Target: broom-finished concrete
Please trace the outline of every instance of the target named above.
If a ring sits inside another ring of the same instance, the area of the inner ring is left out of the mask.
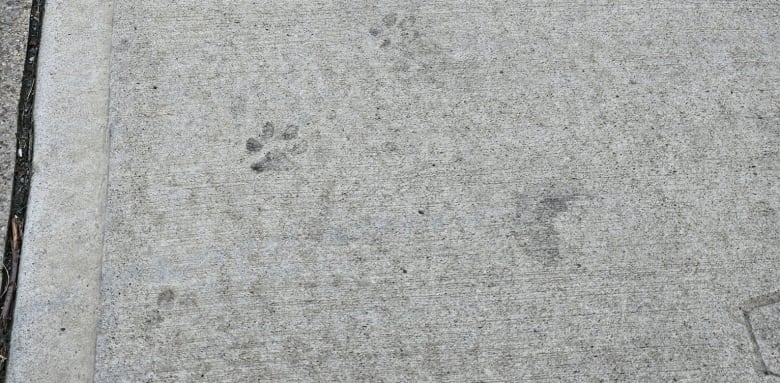
[[[85,217],[54,208],[50,195],[78,184],[66,171],[37,173],[27,228],[11,361],[11,381],[165,382],[216,381],[382,381],[391,382],[642,381],[773,382],[780,371],[778,196],[780,6],[777,2],[667,1],[572,2],[390,1],[384,3],[331,1],[184,1],[115,0],[109,76],[97,77],[93,101],[81,98],[85,63],[108,71],[104,27],[88,49],[69,45],[66,30],[107,25],[109,5],[89,2],[101,16],[57,2],[47,13],[48,50],[83,60],[57,63],[76,75],[71,83],[41,78],[36,134],[65,140],[36,142],[36,166],[84,160],[77,144],[55,121],[82,101],[96,112],[84,118],[94,160],[84,175],[90,191],[60,197],[95,207]],[[54,289],[44,281],[68,285],[79,275],[92,278],[89,287]],[[71,230],[85,234],[62,247],[58,234]],[[59,333],[62,318],[73,321],[81,334]],[[101,146],[101,124],[108,121],[111,149]],[[58,56],[43,51],[41,74]],[[99,304],[97,308],[97,265],[102,256]],[[58,312],[70,303],[83,310]],[[107,198],[101,193],[107,170]]]

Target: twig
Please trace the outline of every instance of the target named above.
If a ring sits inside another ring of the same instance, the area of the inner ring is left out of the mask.
[[[3,288],[2,292],[0,292],[0,300],[4,297],[6,293],[8,288],[8,284],[10,280],[10,272],[4,263],[0,263],[2,266],[5,275],[2,280],[7,282]]]
[[[17,281],[18,267],[20,256],[21,233],[22,227],[21,221],[18,216],[14,216],[11,221],[11,232],[12,236],[11,241],[11,251],[12,255],[11,264],[11,270],[8,282],[6,288],[6,293],[0,318],[3,322],[4,328],[9,323],[11,314],[11,308],[15,294],[16,283]]]

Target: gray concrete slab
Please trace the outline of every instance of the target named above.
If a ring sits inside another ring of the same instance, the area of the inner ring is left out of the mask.
[[[44,247],[46,233],[65,226],[39,212],[25,242],[26,270],[83,264],[91,276],[103,253],[97,332],[90,333],[94,286],[68,290],[86,297],[38,293],[43,281],[27,276],[28,292],[16,321],[33,323],[13,336],[20,348],[39,360],[54,358],[58,363],[34,381],[49,381],[69,358],[73,380],[106,382],[268,381],[505,382],[649,381],[773,382],[778,365],[779,238],[778,101],[780,6],[777,2],[668,1],[564,2],[389,1],[384,3],[333,1],[183,1],[116,0],[114,6],[109,85],[102,74],[91,86],[109,88],[109,149],[94,141],[89,150],[96,164],[108,155],[108,184],[103,217],[99,184],[70,196],[97,208],[66,222],[99,222],[79,237],[85,246]],[[78,319],[84,340],[96,335],[94,364],[86,365],[86,352],[74,358],[53,336],[51,323],[36,324],[37,317]],[[56,2],[60,16],[47,24],[88,28],[72,9]],[[45,300],[83,304],[84,316],[34,307]],[[99,27],[92,42],[102,55],[78,64],[108,69],[102,37],[107,29]],[[37,176],[39,199],[71,184],[47,184],[50,173]],[[22,381],[34,364],[19,352],[12,381]],[[65,37],[57,52],[76,55],[73,42]],[[100,121],[99,101],[90,104],[89,121]],[[100,4],[98,23],[105,26],[108,5]],[[57,274],[65,284],[74,271],[67,268]],[[90,183],[106,175],[91,167]],[[33,264],[34,253],[56,256]],[[21,340],[41,330],[37,343]],[[104,248],[93,246],[94,238],[104,238]],[[50,107],[41,117],[64,112]],[[69,217],[52,208],[49,216]]]
[[[6,378],[7,382],[92,382],[93,373],[105,202],[108,145],[107,128],[109,59],[111,28],[111,3],[97,0],[48,0],[46,5],[38,68],[34,117],[35,121],[33,171],[19,274],[19,279],[8,368]]]
[[[111,70],[111,155],[101,321],[97,345],[97,382],[154,381],[657,381],[764,382],[739,305],[778,289],[778,61],[780,49],[778,2],[661,1],[544,3],[448,1],[334,2],[181,1],[174,5],[135,0],[117,2]]]

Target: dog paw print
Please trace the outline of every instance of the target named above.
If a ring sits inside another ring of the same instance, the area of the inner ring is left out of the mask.
[[[306,141],[299,137],[299,126],[292,124],[288,124],[282,129],[277,129],[272,122],[265,122],[259,135],[255,137],[250,137],[246,142],[246,150],[252,153],[262,154],[262,158],[251,165],[251,169],[259,173],[270,171],[288,171],[295,167],[294,157],[303,153],[307,150],[307,146]]]
[[[369,34],[377,40],[380,48],[387,48],[391,46],[394,41],[402,48],[412,43],[420,37],[420,32],[413,28],[416,22],[415,16],[411,15],[400,17],[395,13],[391,13],[384,16],[380,23],[369,29]]]

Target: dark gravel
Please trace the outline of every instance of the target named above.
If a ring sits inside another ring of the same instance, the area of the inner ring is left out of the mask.
[[[29,23],[29,12],[31,1],[27,0],[0,0],[0,213],[0,236],[5,236],[12,182],[12,177],[14,162],[14,153],[16,145],[15,135],[16,131],[17,113],[27,38],[27,30]]]

